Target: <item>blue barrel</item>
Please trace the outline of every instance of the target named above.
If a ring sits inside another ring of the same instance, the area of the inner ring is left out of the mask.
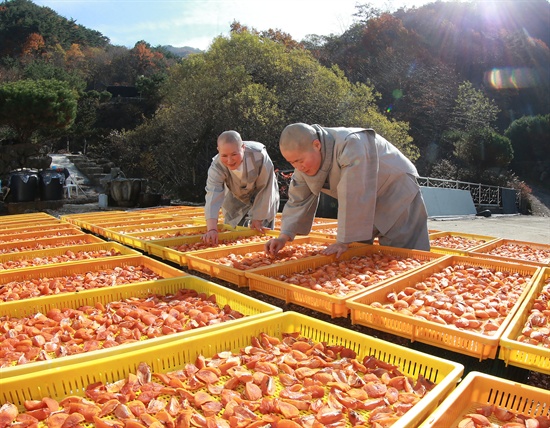
[[[36,172],[31,170],[17,170],[9,173],[8,184],[10,200],[14,202],[28,202],[33,201],[36,199],[38,191],[38,176]]]
[[[64,191],[65,176],[61,170],[53,169],[47,169],[39,172],[39,187],[40,199],[45,201],[50,200],[59,200],[63,199]]]

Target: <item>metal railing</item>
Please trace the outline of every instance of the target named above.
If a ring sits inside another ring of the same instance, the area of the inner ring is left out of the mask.
[[[467,182],[455,180],[440,179],[427,177],[418,177],[418,182],[420,186],[427,187],[431,187],[466,190],[471,194],[475,207],[483,206],[499,208],[503,208],[502,190],[513,191],[515,195],[516,206],[519,206],[520,200],[520,193],[516,190],[511,188]],[[288,197],[288,188],[293,170],[277,170],[276,173],[280,191],[281,200],[286,200]]]
[[[420,186],[429,187],[447,188],[452,189],[466,190],[470,192],[475,206],[487,206],[502,207],[502,189],[513,190],[516,194],[516,204],[519,204],[519,193],[514,189],[477,183],[473,183],[454,180],[439,179],[426,177],[418,177],[418,182]]]

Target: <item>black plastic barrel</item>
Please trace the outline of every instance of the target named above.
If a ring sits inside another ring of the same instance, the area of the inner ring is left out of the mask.
[[[63,199],[64,190],[65,176],[61,170],[46,169],[39,172],[39,187],[40,199],[45,201],[50,200],[59,200]]]
[[[14,202],[28,202],[36,200],[38,189],[38,176],[36,172],[31,170],[19,170],[10,172],[8,180],[9,196],[10,200]]]

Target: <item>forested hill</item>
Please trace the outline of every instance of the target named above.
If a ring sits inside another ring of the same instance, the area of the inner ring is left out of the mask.
[[[59,15],[52,8],[38,6],[28,0],[11,0],[0,3],[0,57],[11,56],[18,57],[36,41],[38,35],[42,39],[45,47],[51,48],[58,45],[65,49],[76,43],[83,46],[96,47],[104,47],[108,45],[109,39],[97,31],[81,26],[73,20],[69,20]]]
[[[285,125],[296,121],[338,126],[370,126],[382,133],[413,160],[421,175],[506,185],[515,179],[513,173],[535,180],[550,180],[550,2],[546,0],[516,0],[438,1],[416,8],[404,8],[391,13],[368,4],[357,5],[354,23],[341,34],[310,35],[300,42],[277,29],[256,29],[233,22],[228,35],[216,37],[205,53],[191,47],[153,46],[143,39],[131,47],[113,45],[101,32],[86,28],[28,0],[0,0],[0,90],[5,90],[5,100],[16,94],[40,95],[43,80],[56,80],[51,87],[61,97],[72,93],[71,108],[58,113],[67,120],[51,123],[35,120],[33,115],[18,115],[0,102],[0,147],[19,142],[49,144],[52,149],[67,147],[70,140],[72,150],[93,150],[114,160],[133,176],[151,175],[183,191],[202,183],[215,148],[211,143],[224,129],[238,129],[248,138],[265,142],[274,157],[278,156],[277,134]],[[284,160],[276,159],[284,170]]]

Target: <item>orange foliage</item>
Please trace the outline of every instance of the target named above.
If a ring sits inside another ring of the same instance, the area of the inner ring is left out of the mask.
[[[38,33],[31,33],[27,38],[23,45],[22,50],[23,55],[28,55],[37,52],[41,49],[45,47],[45,42],[42,36]]]

